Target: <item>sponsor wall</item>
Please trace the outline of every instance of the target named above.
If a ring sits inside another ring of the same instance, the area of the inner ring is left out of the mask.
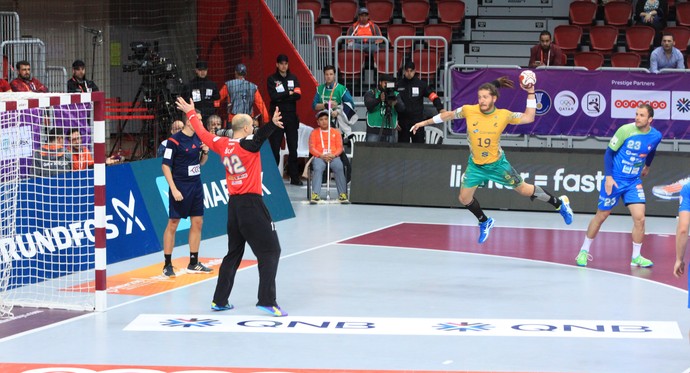
[[[662,74],[622,71],[587,71],[535,70],[537,77],[536,93],[537,107],[537,118],[533,124],[508,127],[505,133],[547,135],[594,136],[610,137],[621,124],[633,122],[636,108],[643,103],[649,103],[655,110],[653,126],[660,131],[665,139],[690,139],[690,90],[684,88],[690,86],[690,75],[680,73]],[[502,76],[507,76],[517,83],[521,69],[483,69],[470,72],[452,71],[453,87],[452,108],[467,104],[476,104],[478,86]],[[522,89],[502,89],[496,106],[518,112],[525,112],[526,94]],[[464,133],[466,129],[465,120],[455,120],[452,127],[454,132]]]
[[[350,200],[355,203],[448,207],[462,207],[458,200],[462,177],[469,155],[469,149],[464,146],[405,144],[362,143],[358,145],[357,157],[368,160],[353,167]],[[512,148],[506,151],[508,160],[527,182],[544,187],[556,195],[568,194],[574,212],[595,213],[597,206],[600,186],[604,176],[603,151]],[[687,166],[687,155],[680,153],[658,152],[648,175],[643,181],[647,199],[647,215],[676,217],[678,206],[678,199],[665,199],[652,195],[653,186],[670,184],[689,175],[690,170]],[[476,194],[483,208],[496,209],[554,211],[550,205],[532,201],[502,186],[490,182],[485,188],[480,188]],[[613,212],[619,214],[627,213],[627,209],[620,202]]]

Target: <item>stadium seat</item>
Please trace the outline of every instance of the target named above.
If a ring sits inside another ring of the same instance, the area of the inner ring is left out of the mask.
[[[443,132],[442,130],[435,127],[427,126],[424,127],[425,131],[425,143],[428,144],[442,144],[443,142],[444,137]]]
[[[396,45],[395,41],[398,37],[403,36],[415,36],[416,32],[415,26],[410,24],[393,24],[388,27],[388,38],[390,42],[391,47],[395,47]],[[412,40],[409,41],[401,42],[397,44],[398,49],[401,49],[406,51],[412,49]]]
[[[343,30],[340,25],[328,24],[321,24],[315,26],[314,34],[321,34],[330,36],[331,40],[331,47],[335,49],[335,44],[338,37],[343,35]]]
[[[655,31],[653,27],[642,25],[635,25],[628,28],[625,35],[627,51],[639,54],[642,58],[648,56],[655,35]]]
[[[419,0],[407,0],[409,1],[404,1],[401,5],[403,17],[406,23],[417,25],[422,25],[427,22],[430,6],[429,1]]]
[[[442,24],[428,24],[424,26],[424,36],[438,36],[442,37],[446,40],[447,44],[446,45],[450,48],[452,41],[452,28],[450,25]],[[444,44],[439,40],[429,40],[428,43],[429,48],[438,49],[444,49]]]
[[[672,27],[666,27],[663,31],[663,33],[668,33],[673,35],[676,49],[677,47],[681,52],[685,53],[688,47],[688,43],[690,42],[690,27],[680,26],[674,26]]]
[[[676,26],[683,26],[690,27],[690,3],[685,2],[675,4],[676,13]]]
[[[582,28],[587,29],[593,25],[597,11],[598,5],[590,1],[572,1],[569,6],[569,16],[570,24],[579,26]]]
[[[619,32],[616,27],[608,25],[603,25],[599,26],[592,26],[589,33],[590,41],[590,50],[601,52],[602,54],[609,55],[614,51]]]
[[[320,0],[298,0],[297,4],[298,10],[311,10],[314,17],[315,23],[320,23],[321,17],[321,8],[322,6]]]
[[[395,53],[392,47],[388,50],[381,49],[377,52],[374,57],[378,74],[395,74],[397,70],[402,66],[403,56],[402,52]],[[388,67],[386,67],[386,57],[388,57]]]
[[[459,27],[462,23],[464,19],[465,15],[465,3],[461,0],[437,0],[437,10],[439,21],[440,23],[452,25],[450,26],[454,27]]]
[[[554,43],[561,47],[563,53],[568,54],[572,54],[578,51],[582,35],[582,27],[575,25],[557,25],[554,30]]]
[[[415,64],[416,70],[419,75],[420,79],[430,81],[435,80],[438,66],[438,54],[430,50],[422,50],[420,51],[415,51],[412,55],[412,60]]]
[[[602,67],[604,63],[604,55],[599,52],[580,52],[574,55],[574,66],[580,66],[585,67],[589,70],[595,70],[600,67]]]
[[[623,30],[627,28],[630,24],[633,10],[632,4],[625,1],[612,1],[604,5],[604,16],[605,24],[617,27],[619,29]]]
[[[355,20],[357,16],[358,6],[357,2],[353,0],[331,0],[330,7],[330,13],[333,23],[337,24],[350,26]]]
[[[393,15],[394,5],[391,0],[367,0],[366,6],[369,11],[369,17],[371,21],[372,21],[384,31],[390,23]]]
[[[364,54],[358,50],[339,50],[337,58],[339,71],[345,80],[353,80],[353,81],[361,79],[361,76],[364,64]]]
[[[611,63],[612,67],[616,67],[635,68],[640,67],[641,61],[640,55],[630,52],[620,52],[618,53],[614,53],[611,57]]]
[[[354,154],[355,143],[360,142],[365,142],[366,140],[366,132],[362,131],[353,131],[351,134],[355,136],[351,138],[351,146],[350,153],[347,154],[348,158],[353,158]]]

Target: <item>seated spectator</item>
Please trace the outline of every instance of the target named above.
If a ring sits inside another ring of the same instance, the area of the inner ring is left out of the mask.
[[[79,170],[83,170],[89,168],[93,168],[94,164],[94,160],[90,150],[87,146],[82,144],[82,137],[79,129],[75,128],[70,131],[70,137],[69,141],[70,143],[69,150],[72,156],[72,170],[76,171]],[[121,157],[111,156],[105,159],[106,166],[118,163],[122,161]]]
[[[47,143],[43,144],[40,149],[34,151],[33,168],[34,175],[38,177],[47,177],[54,176],[72,169],[71,158],[64,145],[64,139],[62,129],[57,128],[53,128],[48,132]]]
[[[175,120],[171,125],[170,130],[171,135],[172,135],[180,131],[184,128],[184,124],[183,122],[179,120]],[[167,139],[164,139],[160,144],[157,151],[157,157],[162,157],[164,154],[167,144]]]
[[[219,116],[214,114],[209,117],[206,122],[206,129],[212,134],[216,134],[216,131],[222,128],[222,120]]]
[[[31,67],[28,61],[23,60],[16,63],[17,77],[10,84],[11,88],[13,92],[48,92],[48,89],[37,79],[31,77]]]
[[[358,17],[358,21],[348,28],[346,35],[351,36],[382,36],[380,28],[375,24],[369,20],[369,13],[366,7],[359,8]],[[367,39],[348,40],[348,49],[355,49],[370,53],[378,49],[383,39],[371,40]]]
[[[664,14],[668,8],[667,1],[665,0],[638,0],[635,9],[634,17],[636,21],[636,23],[653,27],[656,31],[656,34],[653,45],[659,45],[661,37],[662,31],[666,26],[667,14]]]
[[[0,92],[11,92],[12,90],[10,85],[8,81],[0,78]]]
[[[657,73],[662,69],[666,68],[685,69],[684,62],[684,57],[681,51],[675,47],[675,42],[672,34],[664,34],[662,38],[661,45],[653,50],[650,56],[650,72]]]
[[[316,203],[321,200],[320,196],[323,173],[327,170],[327,165],[330,165],[330,170],[334,172],[339,203],[349,204],[347,193],[347,182],[344,167],[339,155],[343,152],[343,146],[341,134],[337,129],[331,128],[328,120],[329,110],[323,110],[317,113],[317,121],[319,128],[312,131],[309,140],[309,150],[313,157],[311,162],[313,171],[312,178],[312,192],[310,203]]]
[[[562,51],[560,47],[552,43],[552,34],[548,31],[545,30],[540,33],[539,44],[531,47],[530,52],[529,67],[548,66],[562,66]]]

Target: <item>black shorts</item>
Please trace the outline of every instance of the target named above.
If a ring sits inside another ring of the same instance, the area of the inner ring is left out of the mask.
[[[169,191],[169,218],[174,219],[183,219],[192,216],[203,216],[204,212],[204,199],[203,186],[200,180],[193,182],[174,182],[180,192],[182,193],[183,199],[182,201],[176,201],[172,195],[171,191]]]

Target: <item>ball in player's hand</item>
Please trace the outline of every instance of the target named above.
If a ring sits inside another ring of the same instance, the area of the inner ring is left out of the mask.
[[[519,77],[520,84],[524,87],[529,88],[533,87],[536,82],[536,75],[533,71],[529,70],[525,70],[523,71],[522,71]]]

